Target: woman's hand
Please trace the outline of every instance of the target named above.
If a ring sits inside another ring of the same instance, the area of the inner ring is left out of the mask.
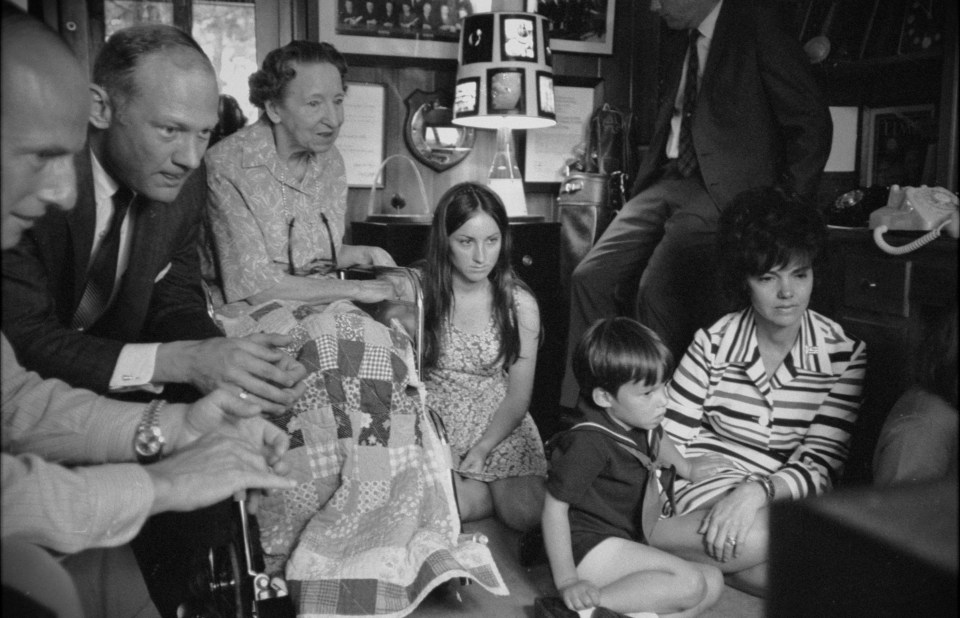
[[[378,279],[372,279],[368,280],[353,280],[350,282],[356,284],[355,290],[351,295],[351,300],[362,303],[373,303],[398,298],[398,293],[392,283],[386,280]]]
[[[485,446],[482,442],[477,442],[464,456],[459,467],[459,471],[476,474],[482,474],[487,457],[492,449]]]
[[[388,252],[379,247],[358,245],[342,245],[338,257],[338,262],[337,266],[340,268],[347,268],[358,265],[396,266],[395,262]]]
[[[736,487],[732,492],[718,501],[704,518],[698,530],[704,537],[705,548],[708,555],[722,563],[732,558],[739,556],[740,550],[754,522],[757,512],[767,504],[766,494],[762,486],[755,482],[745,482]]]
[[[711,477],[723,469],[732,467],[732,463],[727,457],[717,454],[709,454],[688,459],[689,471],[688,479],[693,482],[697,482]]]
[[[598,588],[588,580],[577,580],[569,584],[562,586],[559,590],[561,596],[566,606],[571,610],[576,611],[596,607],[600,605],[600,592]]]

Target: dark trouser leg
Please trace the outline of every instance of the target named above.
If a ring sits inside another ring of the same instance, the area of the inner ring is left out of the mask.
[[[579,340],[588,327],[598,319],[632,314],[637,285],[641,273],[663,234],[663,225],[677,205],[659,183],[642,192],[626,203],[602,236],[574,271],[571,282],[570,317],[567,338],[566,366],[561,395],[561,406],[575,407],[578,395],[578,387],[571,368],[572,354]]]
[[[665,224],[663,237],[650,257],[640,281],[638,293],[637,318],[657,333],[674,355],[675,362],[679,362],[697,329],[708,326],[726,312],[717,281],[716,233],[719,211],[698,179],[677,179],[662,181],[680,205]]]

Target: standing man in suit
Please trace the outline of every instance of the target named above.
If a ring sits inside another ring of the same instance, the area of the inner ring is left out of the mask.
[[[574,408],[579,392],[570,367],[570,356],[585,329],[599,318],[631,314],[658,333],[679,361],[697,328],[709,325],[724,312],[714,277],[714,242],[719,214],[736,194],[750,188],[775,185],[806,196],[814,195],[831,146],[833,121],[797,39],[781,22],[776,4],[760,0],[651,0],[651,10],[659,13],[670,32],[663,43],[661,101],[649,150],[639,168],[630,199],[572,275],[567,364],[560,405]]]
[[[289,336],[259,334],[241,339],[223,338],[207,309],[200,273],[197,236],[206,196],[205,173],[199,168],[218,115],[219,94],[213,66],[193,39],[171,26],[141,25],[118,31],[108,40],[94,62],[87,145],[77,157],[78,199],[73,211],[52,211],[39,221],[3,259],[3,329],[22,364],[46,378],[54,378],[104,394],[149,395],[162,391],[164,399],[188,402],[219,387],[269,412],[282,412],[303,393],[306,369],[279,348],[293,342]],[[177,604],[187,595],[189,556],[203,543],[220,541],[229,504],[225,502],[206,511],[186,514],[167,514],[152,518],[133,544],[152,596],[163,616],[175,616]]]

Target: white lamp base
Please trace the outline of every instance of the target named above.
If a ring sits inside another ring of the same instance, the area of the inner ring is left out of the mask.
[[[521,179],[499,178],[488,178],[488,187],[496,193],[497,193],[504,205],[508,217],[514,217],[527,216],[528,212],[525,197],[523,182]]]

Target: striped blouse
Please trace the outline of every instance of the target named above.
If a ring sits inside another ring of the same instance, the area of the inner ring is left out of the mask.
[[[752,308],[726,315],[708,329],[699,330],[669,384],[669,406],[663,426],[683,454],[693,457],[713,452],[727,456],[737,466],[696,484],[677,479],[677,501],[680,514],[703,508],[742,481],[751,472],[775,475],[786,483],[794,499],[829,491],[843,467],[860,404],[866,365],[865,343],[846,335],[838,324],[811,310],[805,312],[797,342],[773,376],[768,380],[757,344],[755,319]]]

